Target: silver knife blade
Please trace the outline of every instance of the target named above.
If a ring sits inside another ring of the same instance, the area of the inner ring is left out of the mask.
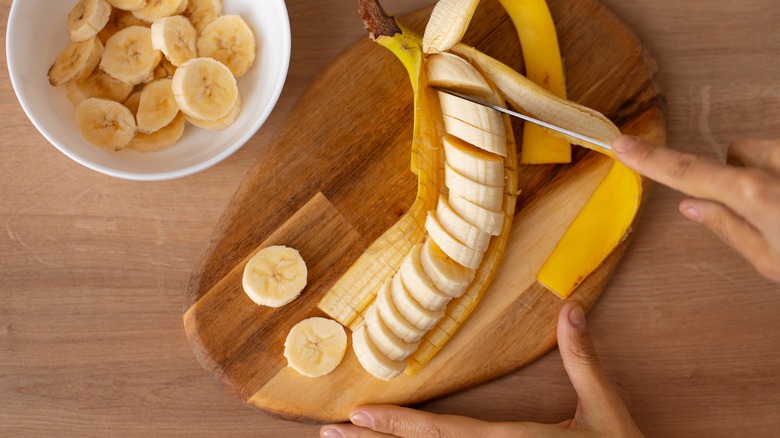
[[[439,87],[432,87],[439,91],[495,110],[509,115],[569,136],[604,148],[608,150],[612,149],[611,145],[606,143],[552,124],[543,121],[490,103],[486,102],[474,97]]]

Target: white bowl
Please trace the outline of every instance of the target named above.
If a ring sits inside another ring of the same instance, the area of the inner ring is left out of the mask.
[[[52,87],[48,82],[47,72],[57,55],[68,44],[67,15],[77,0],[14,0],[9,14],[6,39],[7,64],[14,90],[27,116],[44,137],[68,157],[89,168],[111,176],[133,180],[164,180],[186,176],[205,169],[221,161],[237,150],[253,136],[271,113],[283,88],[289,64],[291,45],[289,20],[284,0],[224,0],[224,14],[240,14],[254,30],[258,44],[258,56],[251,70],[237,81],[242,99],[242,111],[236,123],[222,131],[212,132],[188,125],[182,138],[170,149],[154,153],[140,153],[129,150],[114,152],[106,151],[88,143],[79,134],[75,119],[75,109],[66,96],[64,87]]]

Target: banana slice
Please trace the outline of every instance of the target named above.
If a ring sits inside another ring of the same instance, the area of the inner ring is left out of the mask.
[[[140,105],[140,98],[143,90],[139,90],[132,93],[122,104],[129,109],[134,116],[137,112]]]
[[[186,0],[147,0],[146,6],[138,10],[132,11],[133,15],[140,19],[149,23],[152,23],[156,20],[167,17],[182,14],[186,8],[188,1]]]
[[[185,129],[186,121],[182,113],[178,113],[171,123],[164,127],[150,134],[138,132],[132,141],[125,148],[144,153],[157,152],[170,148],[182,137]]]
[[[144,88],[141,95],[138,109],[136,115],[138,130],[148,134],[156,131],[167,125],[175,118],[179,111],[172,89],[172,79],[160,79],[149,84]]]
[[[160,62],[162,55],[160,51],[153,49],[151,41],[151,31],[148,27],[136,26],[131,26],[119,31],[108,39],[100,65],[103,70],[115,78],[134,85],[149,81],[153,76],[154,70]]]
[[[505,157],[507,157],[505,129],[501,115],[495,110],[439,91],[439,98],[444,119],[446,132],[486,151]]]
[[[166,78],[172,79],[177,67],[172,64],[167,58],[163,57],[159,64],[155,69],[153,73],[153,80],[156,80]]]
[[[404,259],[402,263],[398,274],[406,288],[415,300],[423,307],[432,311],[438,311],[445,308],[451,299],[450,297],[439,291],[431,280],[426,274],[421,261],[421,253],[422,245],[419,244],[414,246],[410,252]]]
[[[385,381],[389,381],[401,374],[405,370],[407,365],[406,361],[394,361],[385,356],[370,339],[366,331],[366,324],[361,324],[353,333],[352,337],[354,350],[359,362],[368,373],[377,378]]]
[[[445,230],[456,239],[475,251],[480,252],[485,252],[489,245],[491,236],[477,227],[471,224],[455,212],[449,204],[445,196],[441,195],[438,202],[436,210],[437,219]]]
[[[450,193],[463,197],[470,201],[487,209],[496,211],[501,209],[503,202],[503,186],[491,186],[479,183],[461,174],[452,168],[449,164],[445,163],[445,185],[450,189]]]
[[[482,184],[494,186],[499,186],[503,185],[504,173],[504,165],[503,160],[500,156],[486,152],[467,143],[451,135],[445,135],[443,139],[443,143],[446,161],[452,168],[465,176]]]
[[[214,121],[205,121],[186,116],[187,121],[200,128],[212,131],[218,131],[229,127],[237,120],[241,112],[241,108],[242,102],[239,94],[236,100],[236,103],[229,113],[224,117]]]
[[[470,95],[479,96],[486,96],[494,93],[482,75],[470,64],[464,59],[449,53],[443,52],[438,54],[428,56],[425,65],[426,70],[428,74],[428,82],[429,86],[444,88]]]
[[[198,37],[197,32],[188,19],[180,15],[157,19],[151,26],[152,47],[156,50],[160,50],[164,55],[173,65],[178,67],[187,60],[198,57],[197,41]]]
[[[242,282],[245,293],[257,304],[272,307],[281,307],[298,297],[305,286],[307,281],[307,267],[297,250],[283,246],[271,246],[261,250],[250,259],[244,269]]]
[[[107,0],[108,3],[115,8],[125,11],[136,11],[141,9],[145,7],[147,2],[146,0]]]
[[[425,226],[429,236],[446,255],[458,263],[470,269],[475,270],[479,267],[484,253],[475,251],[456,239],[443,228],[436,216],[435,211],[429,211],[426,219]]]
[[[251,29],[244,19],[238,15],[224,15],[214,20],[203,29],[197,42],[199,56],[214,58],[227,66],[236,78],[242,77],[252,66],[256,56],[256,43],[254,35]]]
[[[318,317],[313,317],[304,320],[292,327],[285,341],[284,355],[288,362],[288,366],[307,377],[318,377],[329,374],[341,363],[347,347],[347,337],[343,326],[334,320]]]
[[[100,61],[104,51],[104,47],[98,38],[94,37],[83,42],[71,42],[58,56],[48,72],[49,83],[54,86],[59,86],[78,79],[83,79],[89,76],[94,70]]]
[[[103,44],[106,44],[107,40],[116,33],[121,30],[134,25],[148,27],[151,25],[137,18],[130,12],[115,8],[113,8],[108,22],[101,31],[97,35]]]
[[[235,105],[238,95],[236,79],[225,65],[214,59],[201,57],[189,60],[178,67],[173,77],[173,91],[179,108],[187,115],[193,118],[206,121],[214,121],[226,116]]]
[[[473,225],[485,232],[493,236],[497,236],[501,234],[504,224],[505,215],[503,211],[496,211],[487,209],[451,192],[448,199],[451,208],[460,216]]]
[[[456,262],[445,254],[431,238],[428,238],[423,245],[420,254],[421,263],[425,273],[438,290],[452,298],[457,298],[463,295],[469,285],[474,279],[476,271],[463,266]]]
[[[435,5],[425,30],[423,38],[423,51],[428,54],[438,53],[448,50],[462,39],[466,31],[479,2],[479,0],[440,0]]]
[[[71,40],[75,42],[84,41],[96,36],[107,24],[112,10],[111,5],[104,0],[80,0],[69,13],[68,18],[68,28]]]
[[[87,78],[70,82],[65,85],[67,96],[72,103],[76,106],[84,100],[88,98],[95,97],[121,102],[125,101],[133,93],[133,86],[124,82],[118,80],[99,69],[95,69]]]
[[[394,303],[401,314],[411,323],[418,328],[424,331],[432,329],[444,315],[444,310],[432,311],[421,306],[410,293],[404,284],[400,275],[395,275],[392,281],[391,288],[391,293]]]
[[[380,317],[396,336],[408,343],[417,343],[423,336],[426,332],[420,329],[406,319],[397,308],[393,300],[391,290],[391,281],[386,281],[378,292],[375,302]]]
[[[380,351],[384,355],[391,360],[396,361],[404,360],[418,348],[420,341],[409,343],[396,336],[380,317],[378,311],[377,307],[372,305],[367,311],[365,318],[365,323],[368,336]]]
[[[114,151],[121,150],[132,140],[136,132],[136,125],[132,113],[124,105],[110,100],[97,98],[87,98],[76,107],[76,118],[79,129],[83,137],[91,143],[102,148]]]
[[[202,32],[205,27],[217,18],[222,15],[223,9],[223,4],[222,0],[189,0],[186,8],[184,14],[191,22],[199,34]]]

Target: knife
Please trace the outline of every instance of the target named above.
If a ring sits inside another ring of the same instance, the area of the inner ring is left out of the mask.
[[[492,109],[546,128],[557,132],[601,147],[608,150],[612,149],[611,145],[606,143],[575,132],[557,126],[529,116],[486,102],[474,97],[439,87],[432,87],[439,91]]]

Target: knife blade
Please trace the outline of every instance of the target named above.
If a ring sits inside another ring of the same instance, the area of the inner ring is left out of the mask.
[[[480,105],[493,109],[500,112],[549,129],[589,143],[599,146],[608,150],[612,149],[611,145],[607,143],[589,137],[543,121],[508,109],[503,107],[486,102],[474,97],[439,87],[432,87],[439,91],[471,102]]]

